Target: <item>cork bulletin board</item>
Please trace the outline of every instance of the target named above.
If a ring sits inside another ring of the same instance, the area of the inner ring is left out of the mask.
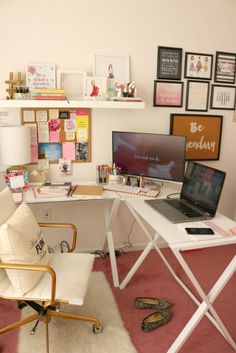
[[[170,134],[186,136],[186,160],[218,160],[220,153],[221,136],[222,128],[223,116],[219,115],[208,115],[186,114],[171,114],[170,123]]]
[[[91,110],[83,108],[58,109],[50,108],[23,108],[21,111],[22,124],[28,124],[31,128],[31,147],[32,163],[38,163],[38,159],[47,159],[51,163],[57,163],[59,159],[63,158],[78,163],[91,162]]]

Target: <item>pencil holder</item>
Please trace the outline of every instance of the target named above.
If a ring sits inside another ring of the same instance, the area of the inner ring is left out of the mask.
[[[115,184],[121,183],[121,179],[122,180],[120,175],[109,175],[109,183],[114,183],[112,184],[116,183]]]

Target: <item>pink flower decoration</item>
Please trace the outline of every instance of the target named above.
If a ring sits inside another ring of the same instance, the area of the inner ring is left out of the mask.
[[[33,66],[29,66],[28,68],[28,72],[32,74],[32,75],[35,74],[36,70],[37,69]]]

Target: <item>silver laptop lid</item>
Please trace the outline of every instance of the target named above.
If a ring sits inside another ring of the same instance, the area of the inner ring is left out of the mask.
[[[214,217],[216,212],[219,201],[223,187],[224,182],[226,174],[225,172],[216,169],[196,162],[189,161],[187,167],[181,192],[180,198],[184,199],[193,204],[201,208],[203,212],[209,214],[209,216]]]

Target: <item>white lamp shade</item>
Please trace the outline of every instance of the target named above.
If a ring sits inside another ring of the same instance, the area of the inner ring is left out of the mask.
[[[25,125],[20,125],[16,126],[4,126],[0,127],[0,164],[8,166],[13,165],[17,166],[27,164],[31,162],[31,131],[29,126]]]

